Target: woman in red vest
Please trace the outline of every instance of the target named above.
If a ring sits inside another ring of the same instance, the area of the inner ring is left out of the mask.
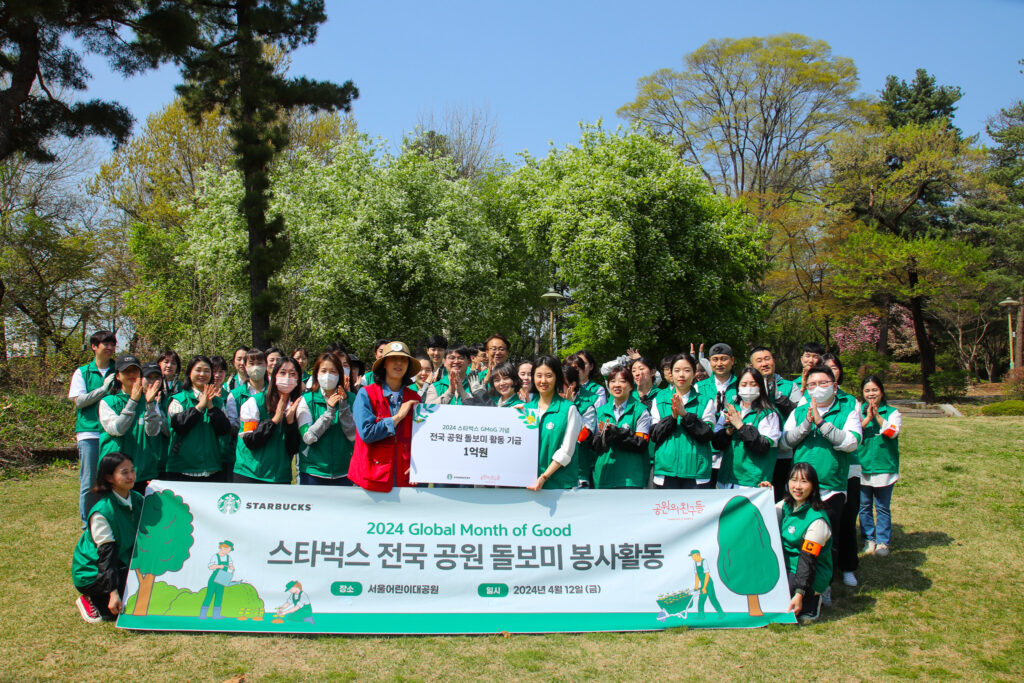
[[[410,452],[412,425],[411,413],[414,405],[420,401],[419,395],[408,388],[419,369],[419,365],[404,343],[395,341],[386,344],[384,352],[375,362],[372,369],[374,380],[358,392],[353,405],[353,411],[357,432],[353,453],[347,477],[355,484],[370,491],[387,492],[394,486],[409,487]]]

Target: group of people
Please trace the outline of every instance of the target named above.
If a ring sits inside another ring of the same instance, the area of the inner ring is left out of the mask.
[[[231,359],[194,355],[179,381],[180,358],[171,350],[145,365],[129,353],[115,358],[116,338],[100,331],[90,338],[94,359],[74,372],[69,394],[77,409],[76,429],[81,464],[80,509],[84,531],[73,562],[80,612],[90,621],[117,614],[129,563],[123,545],[133,542],[142,495],[150,479],[290,484],[295,463],[299,485],[359,486],[376,492],[416,484],[410,481],[411,412],[417,403],[486,406],[524,411],[538,422],[537,478],[529,490],[593,488],[731,489],[773,487],[795,611],[803,622],[816,618],[834,574],[850,586],[857,586],[859,517],[862,552],[887,556],[891,538],[890,499],[899,474],[900,413],[887,402],[883,380],[873,375],[862,379],[859,398],[839,388],[844,372],[840,360],[815,342],[802,347],[800,376],[792,381],[777,373],[771,349],[756,346],[739,372],[733,350],[725,343],[669,355],[656,364],[633,349],[599,367],[592,353],[582,350],[562,360],[550,355],[512,364],[509,340],[499,333],[474,346],[451,344],[441,335],[428,337],[423,355],[414,356],[403,341],[378,339],[369,372],[355,355],[334,343],[310,361],[305,350],[237,348]]]

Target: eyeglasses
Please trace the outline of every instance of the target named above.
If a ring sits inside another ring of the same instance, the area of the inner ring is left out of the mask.
[[[806,386],[807,389],[822,388],[829,388],[834,383],[826,380],[826,381],[817,382],[817,383],[812,382],[808,382]]]
[[[499,347],[488,347],[487,350],[492,352],[507,351],[507,347],[501,346],[497,346]]]

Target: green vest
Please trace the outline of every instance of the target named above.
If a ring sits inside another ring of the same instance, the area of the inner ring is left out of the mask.
[[[594,487],[599,489],[618,488],[646,488],[650,470],[650,459],[647,451],[637,452],[622,450],[613,446],[606,451],[596,456],[593,473]],[[597,423],[607,422],[619,427],[628,428],[631,434],[636,434],[638,421],[646,409],[640,402],[629,398],[625,403],[621,418],[617,420],[614,415],[614,402],[608,402],[597,409]]]
[[[526,404],[517,394],[508,402],[500,407],[507,408],[513,408],[517,406],[522,406]],[[501,399],[500,395],[496,395],[493,400],[496,407]]]
[[[828,491],[846,492],[850,461],[850,453],[836,451],[829,441],[822,436],[817,426],[812,426],[811,430],[802,442],[795,447],[793,455],[794,464],[808,462],[814,467],[818,475],[820,487]],[[829,411],[822,416],[824,421],[839,429],[843,429],[848,416],[856,409],[856,401],[849,394],[837,394]],[[800,409],[808,410],[805,403]],[[805,419],[802,415],[796,415],[801,419]]]
[[[638,389],[634,389],[631,394],[632,399],[642,404],[644,408],[649,409],[662,391],[657,386],[652,384],[650,391],[645,396],[640,394]],[[609,403],[613,401],[610,398]]]
[[[880,432],[880,425],[873,419],[863,430],[863,440],[858,450],[858,454],[863,474],[867,475],[884,474],[894,474],[899,472],[899,437],[889,438],[882,436]],[[886,403],[882,403],[877,410],[883,419],[888,419],[897,410]],[[861,419],[867,416],[867,403],[861,405]]]
[[[784,397],[789,398],[792,392],[795,382],[787,379],[776,373],[775,377],[776,387],[776,393]],[[770,398],[773,404],[775,404],[775,393]]]
[[[450,376],[446,376],[432,384],[439,398],[445,394],[450,387]],[[457,393],[455,393],[450,404],[451,405],[463,405],[461,396]],[[467,394],[471,394],[468,376],[463,382],[463,387]]]
[[[76,411],[75,432],[103,432],[98,416],[98,402]],[[94,360],[78,369],[85,382],[86,392],[89,393],[100,388],[108,375],[114,372],[114,362],[110,363],[105,372],[101,372],[97,367]]]
[[[772,481],[775,463],[777,458],[777,446],[771,447],[767,453],[757,454],[747,448],[746,444],[733,438],[722,452],[722,460],[718,481],[724,483],[748,487],[758,487],[762,481]],[[743,425],[751,425],[756,431],[761,421],[772,413],[768,411],[755,412],[750,410],[742,419]],[[734,404],[738,411],[743,412],[738,400]]]
[[[119,560],[127,569],[131,560],[135,543],[135,537],[143,507],[143,496],[134,490],[129,492],[131,508],[117,500],[114,493],[107,493],[93,506],[89,513],[89,519],[94,514],[100,514],[107,520],[113,533]],[[95,582],[98,577],[98,548],[92,537],[90,528],[85,528],[73,552],[72,565],[72,578],[75,586],[84,588]]]
[[[129,430],[123,436],[113,436],[102,429],[99,441],[99,459],[110,453],[120,452],[130,456],[133,461],[138,481],[147,481],[157,478],[166,444],[162,434],[150,437],[145,430],[145,416],[147,403],[143,395],[136,404],[135,420]],[[129,400],[129,395],[122,391],[115,395],[105,397],[101,400],[110,407],[119,416]]]
[[[200,421],[185,435],[181,435],[171,426],[170,431],[170,446],[165,471],[177,473],[219,472],[222,466],[221,451],[221,443],[210,422],[208,412],[204,410]],[[172,397],[172,401],[177,401],[185,412],[196,406],[197,400],[192,389],[179,391]],[[224,404],[223,399],[219,397],[212,400],[211,407],[223,410]]]
[[[539,429],[538,470],[538,476],[544,473],[552,461],[552,457],[562,444],[567,429],[569,412],[574,407],[573,403],[559,396],[554,396],[551,404],[543,415],[538,414],[539,393],[527,403],[524,411],[536,418]],[[556,470],[544,485],[544,489],[567,489],[576,487],[579,482],[578,464],[574,456],[569,464]]]
[[[815,520],[822,519],[828,524],[828,514],[823,510],[814,510],[808,502],[800,506],[795,512],[788,501],[783,506],[783,512],[780,522],[780,532],[784,556],[788,572],[795,574],[797,570],[800,551],[808,528]],[[832,555],[832,537],[830,537],[818,556],[812,590],[816,593],[823,593],[831,582],[833,572]]]
[[[300,448],[298,463],[300,472],[319,477],[334,479],[347,475],[348,470],[353,451],[354,443],[345,436],[340,420],[340,412],[336,411],[334,419],[331,425],[318,441],[311,445],[303,443]],[[326,400],[320,391],[304,393],[303,397],[310,411],[313,422],[300,428],[300,434],[304,435],[313,424],[324,415],[327,410]],[[346,398],[350,410],[354,402],[355,394],[349,391]]]
[[[574,458],[578,461],[578,466],[581,478],[592,483],[594,465],[597,455],[591,448],[578,442]],[[582,417],[590,407],[594,406],[598,397],[596,389],[597,385],[589,381],[586,386],[580,387],[574,402]]]
[[[698,382],[696,388],[706,401],[717,402],[718,389],[715,377],[713,375]],[[734,402],[737,395],[738,379],[733,373],[727,386],[724,397],[726,402]],[[716,410],[715,418],[720,417],[720,411]]]
[[[576,398],[577,405],[581,404],[588,406],[593,405],[598,400],[600,385],[592,380],[588,380],[588,382],[580,387],[578,394]]]
[[[288,484],[292,481],[291,456],[287,452],[285,441],[285,427],[283,419],[281,424],[277,426],[268,442],[254,452],[245,445],[241,430],[236,445],[236,456],[234,472],[240,475],[266,482]],[[259,409],[259,422],[272,418],[265,407],[267,392],[262,392],[252,397]],[[242,423],[240,430],[245,429]]]
[[[654,461],[654,475],[659,476],[669,476],[692,479],[710,479],[712,470],[711,443],[697,443],[681,425],[681,418],[675,418],[676,425],[671,435],[660,444],[655,446]],[[701,418],[705,411],[708,399],[692,388],[685,400],[685,410]],[[660,393],[656,401],[657,410],[662,419],[672,416],[671,400],[676,391],[666,391]]]
[[[374,383],[374,372],[371,370],[366,372],[363,376],[363,380],[362,381],[365,386],[368,386]]]

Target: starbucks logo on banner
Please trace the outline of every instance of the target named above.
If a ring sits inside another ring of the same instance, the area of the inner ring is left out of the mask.
[[[217,509],[223,514],[228,515],[236,513],[239,509],[241,505],[240,497],[233,493],[226,493],[219,498],[217,502]]]

